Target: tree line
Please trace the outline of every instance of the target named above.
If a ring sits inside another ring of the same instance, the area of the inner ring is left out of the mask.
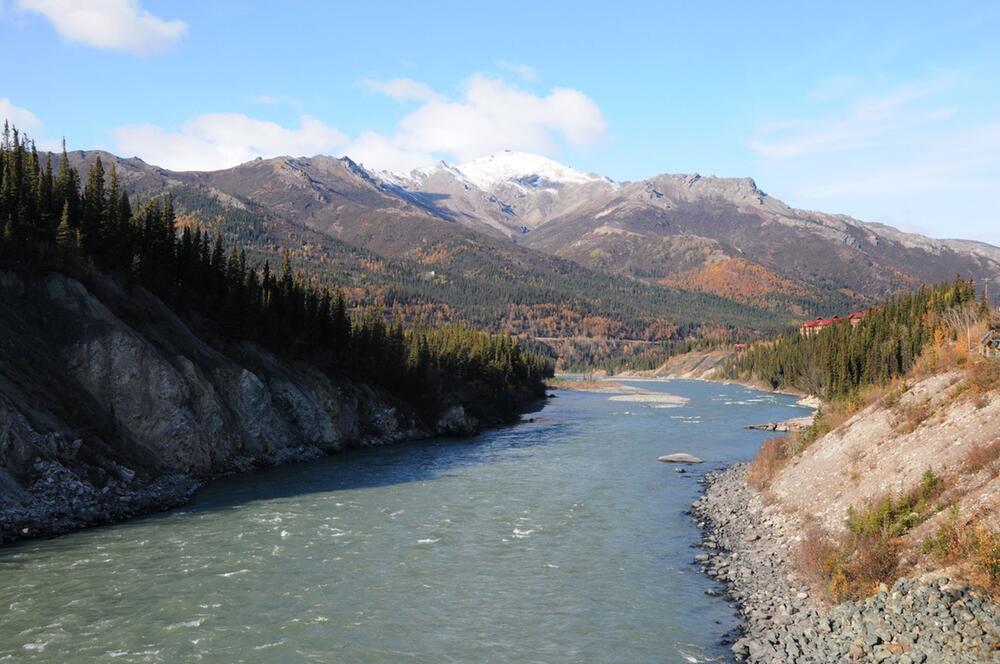
[[[132,284],[147,288],[193,324],[227,342],[252,341],[286,356],[306,359],[327,371],[349,374],[384,387],[431,412],[459,394],[467,404],[510,417],[526,395],[542,393],[544,378],[552,374],[552,361],[528,351],[511,336],[479,332],[465,326],[405,325],[373,307],[351,312],[342,291],[334,291],[294,271],[286,249],[280,270],[275,272],[268,261],[252,265],[244,249],[198,227],[180,226],[170,192],[137,200],[130,199],[114,165],[107,173],[99,157],[87,170],[85,182],[70,164],[64,145],[56,166],[50,154],[43,165],[33,142],[5,123],[0,149],[0,262],[54,269],[83,263]]]
[[[985,303],[976,304],[975,285],[957,276],[954,281],[928,286],[891,298],[876,310],[867,313],[856,327],[846,323],[831,326],[812,336],[802,336],[797,331],[781,334],[771,341],[755,343],[734,357],[724,368],[725,377],[735,379],[761,380],[774,388],[793,388],[832,400],[851,396],[864,386],[884,383],[907,372],[935,334],[940,334],[948,312],[964,306],[986,307]]]

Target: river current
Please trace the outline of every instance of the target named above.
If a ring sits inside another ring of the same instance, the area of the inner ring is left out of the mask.
[[[711,584],[692,563],[699,532],[685,511],[700,492],[696,479],[711,469],[750,458],[768,434],[741,429],[746,424],[804,415],[792,398],[730,385],[689,381],[631,382],[641,389],[686,397],[686,404],[614,399],[615,394],[561,391],[527,422],[462,440],[444,439],[353,451],[318,461],[228,477],[209,484],[185,508],[121,524],[0,549],[0,662],[433,662],[695,662],[724,660],[729,649],[719,641],[739,624],[724,599],[704,594]],[[670,452],[689,452],[706,460],[683,474],[655,459]]]

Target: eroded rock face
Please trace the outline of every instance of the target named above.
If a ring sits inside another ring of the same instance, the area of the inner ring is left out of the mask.
[[[86,285],[58,273],[34,279],[0,271],[0,543],[24,536],[48,534],[172,506],[187,499],[201,481],[217,474],[312,457],[352,445],[383,444],[430,435],[407,406],[368,386],[333,380],[315,369],[286,362],[249,343],[223,353],[202,340],[157,299],[138,288],[129,294],[109,279]],[[476,426],[452,408],[437,427],[443,433],[471,433]]]

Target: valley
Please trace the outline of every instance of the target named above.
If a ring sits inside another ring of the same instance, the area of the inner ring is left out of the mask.
[[[0,0],[0,663],[232,664],[1000,664],[1000,222],[1000,3],[767,3],[311,2],[116,0]]]
[[[670,354],[691,340],[743,341],[778,331],[798,319],[871,305],[893,293],[966,273],[981,279],[1000,278],[1000,249],[972,242],[932,239],[840,215],[796,210],[760,191],[752,180],[673,175],[622,183],[576,170],[537,155],[506,151],[460,166],[442,164],[407,175],[370,170],[346,157],[279,158],[262,160],[215,172],[175,172],[105,153],[70,152],[69,163],[84,170],[98,157],[117,168],[128,192],[141,196],[171,191],[183,222],[246,245],[254,259],[277,265],[287,249],[296,269],[345,290],[354,307],[375,302],[407,320],[463,321],[490,330],[559,341],[549,344],[568,368],[585,368],[596,357],[636,358]],[[629,338],[660,344],[655,350],[624,343]]]

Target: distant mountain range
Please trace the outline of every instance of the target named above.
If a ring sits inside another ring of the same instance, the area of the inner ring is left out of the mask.
[[[527,246],[603,271],[634,276],[656,283],[706,291],[745,302],[779,305],[802,299],[823,302],[834,290],[860,302],[883,297],[890,291],[970,273],[978,278],[995,277],[1000,269],[1000,248],[972,241],[932,239],[879,224],[866,223],[847,216],[795,209],[761,191],[753,180],[665,174],[637,182],[616,182],[601,176],[580,172],[538,155],[506,151],[456,167],[442,163],[431,169],[415,171],[408,176],[380,175],[390,189],[408,197],[442,218],[454,220],[485,232],[498,232]]]
[[[357,299],[376,299],[398,305],[403,314],[464,319],[478,325],[544,338],[675,340],[694,333],[748,334],[789,324],[794,318],[841,312],[923,283],[970,275],[979,280],[1000,277],[1000,247],[964,240],[937,240],[841,215],[795,209],[761,191],[752,180],[666,174],[635,182],[618,182],[529,153],[503,152],[457,166],[442,163],[404,175],[367,169],[348,158],[318,157],[258,159],[232,168],[210,172],[172,172],[140,161],[92,151],[70,153],[70,160],[83,169],[100,154],[106,167],[115,162],[128,189],[141,196],[173,190],[177,205],[190,218],[248,244],[258,256],[273,259],[289,247],[297,266],[351,289]]]

